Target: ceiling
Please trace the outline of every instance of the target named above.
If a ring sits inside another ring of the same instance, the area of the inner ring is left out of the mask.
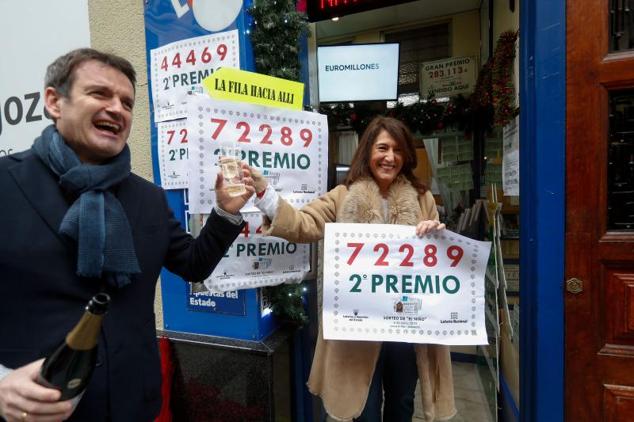
[[[330,20],[318,22],[316,26],[317,39],[318,43],[329,40],[342,39],[363,32],[381,28],[423,21],[472,10],[479,9],[481,0],[419,0],[416,1],[354,14],[341,17],[336,23]]]

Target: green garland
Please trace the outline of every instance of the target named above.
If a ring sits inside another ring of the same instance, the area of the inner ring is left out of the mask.
[[[299,41],[301,37],[309,33],[307,20],[304,14],[298,13],[293,0],[256,0],[248,10],[253,20],[251,27],[248,31],[254,51],[256,70],[259,73],[299,82],[300,76],[299,49]],[[303,283],[298,284],[283,284],[264,288],[264,294],[268,296],[273,314],[282,320],[291,324],[302,325],[308,321],[303,304],[303,294],[306,289]]]
[[[492,97],[492,103],[494,110],[494,126],[498,127],[502,127],[509,123],[518,114],[519,110],[515,105],[515,90],[513,78],[513,65],[516,53],[515,45],[518,35],[518,31],[506,31],[501,34],[498,40],[493,58],[491,73]]]
[[[458,94],[447,102],[438,102],[435,98],[431,97],[424,101],[420,101],[411,105],[405,106],[399,103],[393,108],[385,111],[385,115],[399,119],[408,125],[412,132],[424,135],[437,131],[448,129],[453,129],[470,133],[473,127],[473,117],[470,100]],[[375,110],[367,109],[360,105],[353,107],[345,103],[334,106],[322,106],[319,111],[328,116],[329,127],[333,128],[340,127],[351,127],[358,133],[362,133],[373,117],[377,114]]]
[[[307,289],[304,282],[298,284],[288,284],[286,283],[275,286],[266,287],[265,293],[268,297],[272,313],[281,319],[292,324],[303,325],[309,321],[304,308],[303,294]]]
[[[295,4],[293,0],[256,0],[248,10],[253,19],[249,33],[255,56],[256,71],[259,73],[295,81],[299,81],[300,66],[299,61],[299,38],[309,33],[307,20],[305,15],[296,11]]]

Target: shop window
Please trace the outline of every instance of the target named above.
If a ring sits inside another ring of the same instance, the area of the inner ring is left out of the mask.
[[[610,102],[608,158],[608,224],[608,230],[634,230],[634,89],[615,91],[610,94]]]
[[[618,51],[634,49],[634,10],[630,9],[634,6],[634,2],[627,0],[610,0],[609,5],[610,46],[610,51],[614,52]]]
[[[399,101],[407,104],[418,101],[420,84],[419,75],[421,64],[424,62],[450,57],[449,28],[449,23],[440,24],[385,34],[385,42],[399,42],[400,46],[398,91]]]

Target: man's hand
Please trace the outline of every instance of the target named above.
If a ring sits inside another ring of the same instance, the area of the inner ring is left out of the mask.
[[[416,227],[416,234],[419,238],[426,234],[442,230],[446,228],[445,224],[441,223],[436,220],[424,220],[420,221]]]
[[[221,173],[218,173],[215,187],[217,206],[227,212],[233,214],[237,214],[255,192],[254,183],[248,166],[244,163],[240,163],[243,174],[243,181],[245,185],[246,191],[245,193],[239,196],[233,197],[228,194],[224,186],[224,179]]]
[[[13,371],[0,381],[0,416],[4,417],[8,422],[38,421],[47,422],[55,422],[64,420],[71,416],[73,409],[71,401],[58,401],[61,394],[59,390],[43,387],[36,382],[37,376],[44,360],[40,359]]]

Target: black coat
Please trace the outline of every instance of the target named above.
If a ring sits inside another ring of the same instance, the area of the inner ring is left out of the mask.
[[[154,419],[160,408],[160,364],[156,340],[154,306],[155,286],[162,266],[189,281],[200,281],[208,276],[241,230],[213,213],[199,237],[195,240],[183,230],[169,209],[163,189],[132,174],[112,190],[124,208],[131,227],[137,256],[142,273],[134,277],[131,284],[111,293],[112,301],[110,309],[104,320],[99,345],[98,365],[87,389],[71,420],[147,421]],[[16,368],[49,354],[79,319],[87,302],[102,286],[100,280],[81,278],[76,275],[76,244],[58,233],[58,227],[73,199],[66,197],[58,185],[56,176],[30,151],[0,158],[0,363],[10,368]]]

